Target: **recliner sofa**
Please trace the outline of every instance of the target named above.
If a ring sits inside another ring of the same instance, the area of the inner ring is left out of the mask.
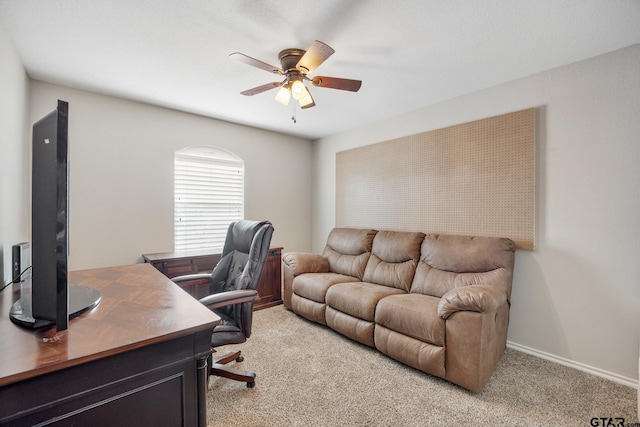
[[[283,254],[283,295],[285,307],[310,320],[323,324],[352,339],[377,349],[392,358],[429,374],[437,376],[475,392],[480,392],[489,380],[506,347],[515,246],[514,242],[505,238],[442,235],[402,231],[380,231],[368,229],[336,228],[330,232],[322,254],[291,252]]]

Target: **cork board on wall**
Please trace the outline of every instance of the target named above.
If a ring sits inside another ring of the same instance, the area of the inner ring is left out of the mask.
[[[336,153],[336,227],[374,228],[381,230],[420,231],[427,233],[507,237],[515,241],[518,248],[535,249],[535,108],[524,110],[340,152]]]

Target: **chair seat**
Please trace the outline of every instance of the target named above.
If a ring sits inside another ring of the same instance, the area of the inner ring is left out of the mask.
[[[212,347],[217,347],[229,344],[238,344],[247,341],[243,331],[231,317],[223,313],[215,312],[221,317],[221,321],[214,329],[211,340]]]
[[[239,330],[237,323],[234,318],[225,312],[221,310],[213,310],[221,319],[219,323],[215,328],[215,331],[234,330],[232,329]]]

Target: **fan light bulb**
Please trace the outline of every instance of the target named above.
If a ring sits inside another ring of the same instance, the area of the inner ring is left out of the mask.
[[[291,93],[288,87],[284,86],[282,86],[277,93],[275,97],[275,100],[283,105],[287,106],[289,102],[291,97]]]
[[[294,81],[291,88],[291,92],[294,99],[299,101],[299,100],[303,98],[307,92],[307,90],[302,81],[298,80]]]

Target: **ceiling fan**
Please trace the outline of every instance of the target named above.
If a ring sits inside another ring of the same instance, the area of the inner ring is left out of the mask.
[[[308,88],[304,85],[304,81],[309,81],[315,86],[356,92],[360,89],[362,82],[357,80],[323,76],[308,77],[307,74],[312,72],[334,53],[334,49],[322,42],[315,40],[307,51],[293,48],[282,50],[279,54],[280,68],[271,65],[238,52],[232,53],[229,57],[244,63],[285,77],[283,81],[269,83],[241,92],[242,95],[251,96],[280,87],[275,99],[284,105],[288,105],[291,96],[297,101],[302,109],[313,107],[315,103]]]

